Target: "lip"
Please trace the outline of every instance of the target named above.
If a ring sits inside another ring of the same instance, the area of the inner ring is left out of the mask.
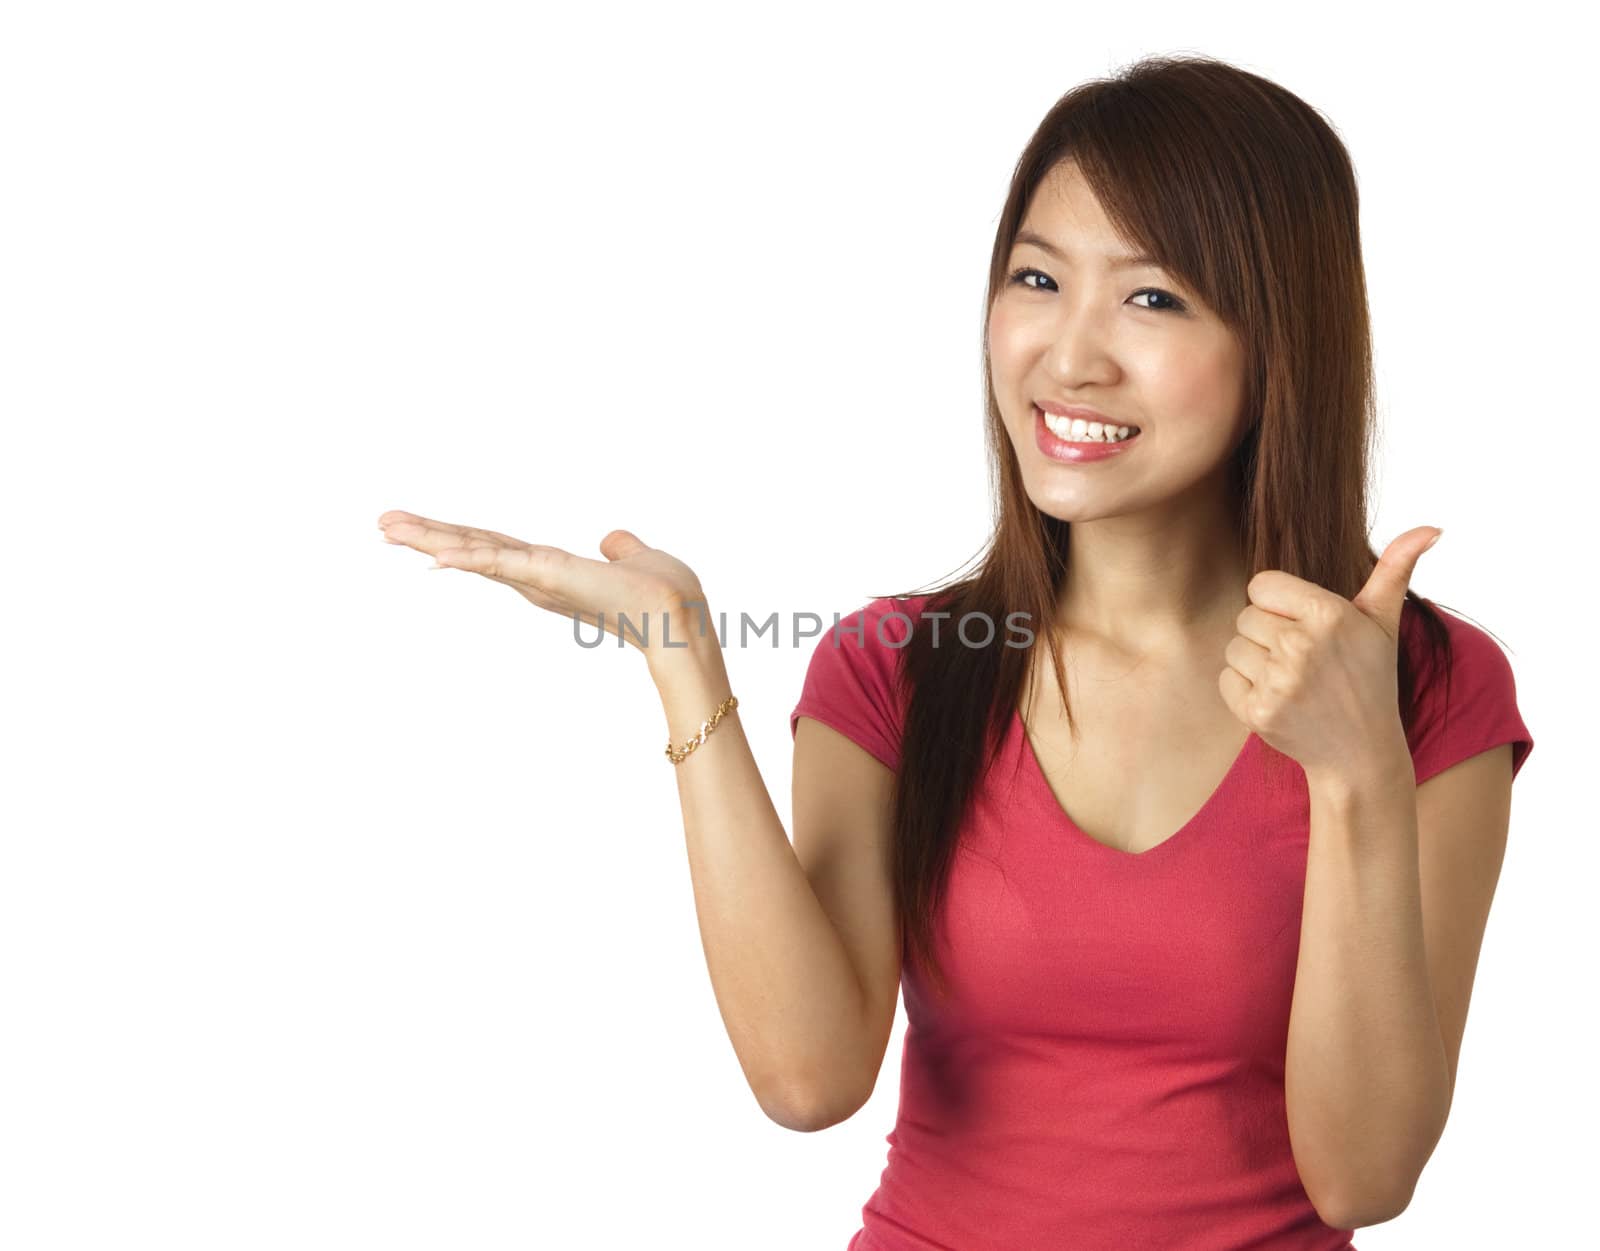
[[[1114,443],[1076,443],[1060,439],[1049,429],[1044,419],[1044,412],[1036,402],[1034,408],[1035,441],[1039,451],[1052,460],[1067,463],[1081,463],[1101,460],[1120,455],[1131,449],[1142,436],[1142,429],[1125,440]],[[1079,410],[1070,415],[1077,416],[1084,410]],[[1095,420],[1106,420],[1095,416]]]

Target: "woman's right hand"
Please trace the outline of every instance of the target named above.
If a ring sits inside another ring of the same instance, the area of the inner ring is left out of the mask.
[[[612,530],[598,544],[605,561],[586,559],[552,546],[532,544],[496,532],[439,521],[396,510],[381,514],[377,524],[388,542],[405,545],[432,556],[441,565],[471,571],[508,586],[540,608],[598,625],[649,655],[661,652],[664,621],[672,617],[670,633],[677,648],[706,629],[704,594],[697,577],[686,564],[665,552],[649,547],[628,530]],[[631,628],[625,635],[619,631],[619,614],[627,615]],[[648,635],[642,646],[636,632]]]

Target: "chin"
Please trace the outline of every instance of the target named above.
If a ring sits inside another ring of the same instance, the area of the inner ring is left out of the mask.
[[[1119,514],[1114,512],[1096,511],[1093,506],[1080,499],[1064,498],[1029,491],[1029,499],[1041,513],[1058,521],[1070,523],[1084,523]]]

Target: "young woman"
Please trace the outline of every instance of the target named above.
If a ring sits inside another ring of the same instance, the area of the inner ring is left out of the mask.
[[[678,647],[640,639],[667,713],[702,937],[718,1003],[749,1084],[769,1117],[802,1131],[847,1119],[874,1091],[902,988],[908,1012],[898,1122],[853,1251],[1183,1248],[1350,1249],[1350,1231],[1401,1212],[1446,1123],[1476,962],[1507,833],[1512,780],[1532,749],[1507,659],[1488,634],[1408,589],[1418,559],[1440,531],[1421,525],[1375,553],[1365,536],[1373,386],[1354,173],[1343,145],[1317,111],[1272,82],[1204,57],[1153,58],[1072,91],[1051,109],[1018,162],[991,258],[985,332],[987,428],[999,495],[996,528],[977,573],[934,591],[875,599],[837,624],[816,647],[796,709],[792,847],[743,737],[716,635],[694,630],[703,590],[689,567],[620,530],[602,540],[604,562],[399,512],[379,519],[388,538],[512,586],[538,606],[593,622],[669,618]]]

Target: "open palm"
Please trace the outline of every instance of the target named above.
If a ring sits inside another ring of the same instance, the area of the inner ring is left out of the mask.
[[[661,621],[669,614],[675,618],[671,633],[680,640],[693,631],[699,618],[689,605],[704,598],[698,578],[686,564],[666,552],[649,547],[628,530],[611,530],[598,544],[605,561],[584,558],[556,547],[529,543],[497,532],[440,521],[397,510],[382,513],[377,524],[388,542],[408,546],[431,556],[442,565],[470,571],[510,587],[538,607],[596,625],[638,647],[639,637],[618,632],[618,616],[624,613],[637,631],[648,621],[648,649],[657,648]]]

